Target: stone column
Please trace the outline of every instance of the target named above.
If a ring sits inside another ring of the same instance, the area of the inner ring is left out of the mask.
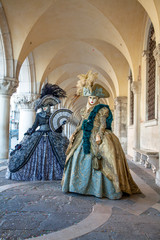
[[[69,124],[67,122],[66,127],[66,135],[69,140]]]
[[[75,129],[75,127],[73,123],[71,125],[71,135],[72,135]]]
[[[69,133],[71,133],[70,129],[71,131],[70,126],[70,122],[68,122],[68,138],[70,138],[71,134]]]
[[[133,82],[132,83],[131,88],[134,94],[134,126],[133,124],[134,128],[134,144],[133,148],[135,149],[134,152],[133,160],[136,161],[138,161],[138,157],[137,155],[136,148],[140,148],[140,97],[141,85],[140,81],[135,81]]]
[[[115,134],[119,139],[121,143],[123,149],[126,154],[127,152],[127,97],[123,96],[121,97],[117,97],[114,101],[115,106],[114,113],[114,132]]]
[[[69,131],[71,136],[72,127],[72,123],[73,122],[69,121],[69,128],[70,130]]]
[[[19,142],[21,141],[24,135],[24,133],[29,129],[27,128],[31,128],[34,122],[35,118],[35,113],[36,115],[34,108],[34,102],[38,97],[38,95],[36,94],[27,94],[25,93],[24,95],[22,94],[15,95],[14,102],[19,105],[20,111],[19,128]]]
[[[158,140],[160,144],[160,48],[160,43],[159,43],[154,51],[154,58],[155,56],[156,63],[158,70],[158,118],[159,134],[159,139],[157,139],[157,142]],[[156,173],[156,181],[155,179],[156,184],[160,187],[160,145],[159,143],[159,169]]]
[[[67,138],[67,124],[65,124],[64,127],[64,133]]]
[[[13,78],[4,77],[3,79],[0,79],[0,111],[1,109],[0,116],[0,159],[6,159],[8,158],[9,148],[9,131],[10,113],[10,99],[11,95],[15,92],[18,85],[18,80],[17,80]]]

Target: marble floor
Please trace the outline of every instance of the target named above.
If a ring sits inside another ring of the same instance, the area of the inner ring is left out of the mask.
[[[4,179],[7,165],[7,159],[0,163],[0,240],[20,240],[24,239],[47,240],[98,240],[160,240],[160,188],[155,185],[154,179],[155,177],[151,170],[143,168],[141,165],[128,161],[132,176],[142,191],[142,194],[133,195],[128,197],[124,197],[120,200],[109,200],[105,198],[101,199],[90,196],[84,196],[76,194],[62,194],[60,181],[32,182],[17,182]]]

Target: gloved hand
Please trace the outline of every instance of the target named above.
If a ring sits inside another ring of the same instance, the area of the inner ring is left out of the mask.
[[[33,129],[31,128],[29,128],[26,133],[23,134],[26,135],[31,135],[33,133]]]
[[[100,145],[102,141],[101,142],[101,138],[99,134],[97,132],[96,138],[96,142],[99,146]]]

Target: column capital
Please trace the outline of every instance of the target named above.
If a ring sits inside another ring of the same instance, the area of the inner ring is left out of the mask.
[[[128,100],[127,96],[119,96],[115,98],[114,101],[114,105],[117,105],[122,103],[125,104],[127,103],[127,98]]]
[[[0,94],[5,95],[7,95],[11,96],[15,91],[16,93],[16,89],[18,86],[19,82],[18,80],[14,78],[4,77],[5,78],[1,78],[0,81]]]
[[[142,57],[146,60],[150,59],[149,58],[149,50],[143,50],[142,55]]]
[[[20,108],[25,109],[34,109],[34,104],[35,100],[39,97],[39,94],[27,93],[20,93],[22,94],[18,94],[14,95],[14,102],[20,106]]]
[[[141,82],[139,81],[133,81],[131,85],[131,89],[134,94],[140,94],[141,86]]]
[[[153,54],[156,61],[158,65],[159,68],[160,66],[160,42],[155,49],[154,48]]]

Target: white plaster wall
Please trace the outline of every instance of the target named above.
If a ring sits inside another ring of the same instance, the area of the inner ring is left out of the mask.
[[[133,156],[133,152],[134,140],[134,130],[133,126],[129,126],[128,129],[128,138],[127,147],[127,151],[128,155]]]
[[[140,128],[140,148],[149,149],[156,151],[159,151],[159,142],[158,129],[158,125],[154,126],[145,126],[145,123],[141,123]],[[128,141],[127,145],[128,151],[127,150],[128,155],[133,156],[134,137],[134,131],[133,126],[129,126],[128,129]]]
[[[144,123],[141,123],[140,130],[140,144],[141,148],[150,149],[155,151],[159,151],[159,139],[158,132],[159,134],[158,125],[154,126],[148,126],[146,127]]]
[[[30,69],[28,59],[27,57],[21,67],[19,78],[19,85],[17,89],[17,93],[22,93],[20,92],[26,93],[26,92],[28,93],[29,92],[30,94],[31,90],[31,80]]]

